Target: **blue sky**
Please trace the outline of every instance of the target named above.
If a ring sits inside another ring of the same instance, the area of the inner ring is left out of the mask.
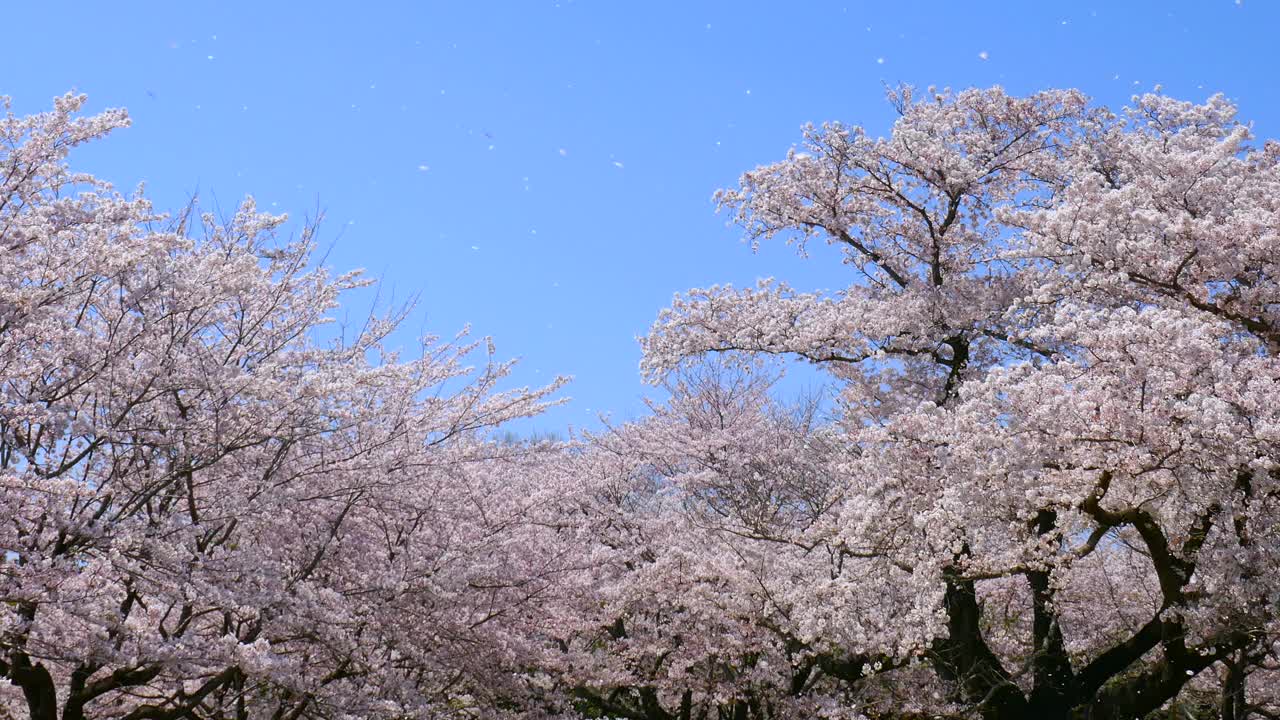
[[[849,271],[821,250],[803,262],[778,243],[753,256],[709,199],[747,169],[782,158],[805,122],[840,120],[887,132],[893,113],[883,99],[884,85],[1003,86],[1018,94],[1048,87],[1079,87],[1103,104],[1118,105],[1159,83],[1169,95],[1197,100],[1219,91],[1236,100],[1261,137],[1280,135],[1279,50],[1280,2],[1221,0],[1186,2],[633,2],[531,0],[526,2],[92,3],[16,3],[5,7],[6,39],[0,46],[0,89],[22,113],[44,109],[52,96],[73,89],[90,94],[91,107],[128,106],[135,126],[72,156],[72,163],[127,188],[144,179],[157,206],[177,207],[193,192],[228,209],[252,193],[263,208],[300,217],[324,209],[328,263],[339,270],[362,267],[382,280],[381,299],[419,299],[402,341],[426,332],[449,336],[469,322],[477,335],[493,335],[502,355],[523,357],[516,382],[536,384],[558,373],[575,375],[570,402],[534,424],[544,431],[591,424],[600,411],[621,419],[641,412],[637,337],[677,291],[717,283],[747,284],[771,275],[802,289],[837,288],[849,282]],[[366,313],[373,296],[352,297],[352,318]]]

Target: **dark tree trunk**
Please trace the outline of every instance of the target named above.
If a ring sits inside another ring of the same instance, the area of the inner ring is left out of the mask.
[[[948,617],[948,637],[935,645],[935,668],[943,679],[956,688],[957,699],[976,706],[985,720],[1014,720],[1024,717],[1028,709],[1027,702],[1020,689],[1012,682],[1008,673],[983,638],[980,626],[981,614],[973,581],[959,579],[954,572],[949,571],[946,581],[945,605]]]
[[[15,660],[10,670],[11,682],[22,689],[28,708],[30,720],[58,720],[57,694],[52,677],[44,665],[38,663],[33,666],[24,656]]]

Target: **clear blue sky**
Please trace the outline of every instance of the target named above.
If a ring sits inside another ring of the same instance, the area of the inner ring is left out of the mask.
[[[73,156],[73,163],[127,188],[143,179],[160,207],[175,207],[194,191],[229,208],[249,192],[266,208],[299,216],[323,207],[330,265],[341,270],[362,267],[383,280],[382,298],[420,298],[405,343],[421,330],[449,336],[466,323],[496,339],[501,354],[524,357],[517,380],[534,384],[557,373],[573,374],[572,402],[536,424],[544,430],[587,424],[602,410],[624,418],[641,410],[636,340],[674,293],[690,287],[776,276],[800,288],[835,288],[847,283],[848,273],[825,252],[801,262],[778,244],[754,256],[711,205],[712,191],[733,184],[741,171],[782,158],[806,121],[843,120],[886,132],[893,114],[883,100],[883,84],[1003,86],[1018,94],[1048,87],[1077,87],[1111,106],[1160,82],[1169,95],[1197,100],[1219,91],[1236,100],[1262,137],[1280,135],[1279,3],[1260,0],[1157,2],[632,2],[531,0],[526,2],[302,2],[8,3],[5,39],[0,45],[0,94],[11,95],[18,113],[44,109],[52,96],[73,89],[90,94],[92,108],[127,106],[135,126]],[[355,317],[369,309],[366,296],[351,309]]]

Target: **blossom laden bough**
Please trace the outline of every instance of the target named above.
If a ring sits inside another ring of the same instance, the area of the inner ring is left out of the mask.
[[[0,120],[0,625],[0,716],[35,720],[213,718],[423,717],[484,702],[517,682],[493,679],[496,665],[517,664],[528,648],[527,633],[493,620],[535,604],[563,567],[556,557],[533,561],[520,550],[540,543],[547,524],[534,524],[554,496],[550,482],[530,487],[546,452],[492,443],[487,433],[503,423],[539,412],[556,388],[500,390],[509,369],[484,342],[424,340],[420,357],[402,361],[383,347],[399,316],[374,317],[355,333],[321,344],[317,332],[346,290],[366,283],[357,273],[336,276],[312,264],[313,226],[287,241],[280,236],[286,218],[259,213],[249,199],[225,223],[190,208],[173,219],[156,214],[140,194],[128,197],[64,165],[67,150],[129,123],[122,110],[78,118],[84,98],[68,95],[44,115]]]
[[[1277,521],[1280,390],[1280,170],[1275,142],[1258,146],[1221,96],[1199,105],[1147,94],[1119,113],[1091,106],[1077,91],[1046,91],[1019,99],[998,88],[917,93],[908,88],[889,93],[900,116],[886,139],[837,123],[804,129],[805,147],[744,175],[740,186],[717,195],[754,241],[829,242],[856,273],[847,288],[831,295],[797,292],[780,283],[692,290],[663,312],[644,343],[644,370],[655,382],[697,367],[712,355],[748,374],[764,356],[798,357],[831,374],[838,418],[811,444],[809,425],[780,431],[789,441],[744,430],[778,413],[766,398],[738,394],[733,413],[681,413],[679,408],[717,406],[734,384],[676,385],[671,407],[625,429],[600,452],[631,458],[647,477],[643,507],[661,519],[627,541],[636,553],[610,582],[650,593],[648,603],[609,605],[619,617],[655,619],[598,650],[622,675],[595,680],[640,717],[697,717],[705,709],[747,719],[822,714],[832,709],[886,718],[931,714],[1009,718],[1132,718],[1180,704],[1208,703],[1234,719],[1276,710],[1280,543]],[[805,523],[727,501],[763,483],[760,496],[784,504],[793,469],[826,498]],[[693,664],[671,667],[696,642],[710,645]],[[715,615],[714,642],[693,628]],[[645,663],[631,655],[644,642],[652,647]],[[782,447],[800,455],[781,462]]]

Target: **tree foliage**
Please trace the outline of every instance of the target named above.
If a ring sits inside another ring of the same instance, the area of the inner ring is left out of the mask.
[[[608,716],[655,718],[893,717],[942,715],[991,718],[1132,718],[1200,703],[1225,718],[1275,717],[1277,636],[1280,368],[1280,152],[1274,143],[1259,147],[1221,96],[1199,105],[1147,94],[1119,114],[1092,106],[1076,91],[1048,91],[1018,99],[997,89],[914,93],[909,87],[889,94],[900,116],[887,139],[836,123],[805,129],[803,146],[717,195],[752,240],[833,244],[853,275],[847,288],[832,294],[800,293],[781,283],[691,290],[662,313],[645,342],[644,368],[654,379],[677,377],[712,354],[750,378],[761,358],[788,356],[814,363],[839,387],[833,423],[781,413],[753,381],[677,381],[670,406],[597,442],[600,463],[617,463],[612,522],[599,540],[620,554],[603,581],[605,607],[580,629],[590,704]]]
[[[496,691],[493,665],[520,645],[488,621],[534,599],[555,573],[555,560],[518,556],[505,550],[531,543],[526,522],[546,497],[518,483],[539,456],[486,441],[485,429],[537,412],[553,389],[497,391],[511,365],[495,362],[491,346],[479,371],[466,365],[478,343],[426,341],[420,358],[404,361],[382,350],[396,317],[376,318],[327,345],[315,335],[343,291],[363,283],[356,273],[337,277],[311,265],[312,227],[290,240],[276,237],[284,218],[257,213],[250,199],[225,223],[210,215],[157,216],[140,196],[125,197],[64,165],[66,150],[128,123],[121,110],[77,119],[83,97],[65,96],[46,114],[0,120],[0,610],[0,716],[74,720],[87,717],[163,720],[184,718],[406,717]]]
[[[999,89],[917,93],[907,87],[889,94],[900,115],[888,138],[836,123],[804,129],[804,145],[717,196],[754,242],[828,243],[851,270],[848,288],[809,294],[775,281],[683,293],[644,338],[643,371],[665,391],[647,417],[564,442],[523,441],[495,427],[539,411],[556,387],[499,391],[508,363],[467,368],[475,343],[429,341],[412,361],[383,350],[395,315],[323,344],[317,330],[358,275],[333,276],[311,263],[312,229],[282,241],[281,220],[244,206],[226,222],[191,210],[170,219],[63,164],[67,149],[127,122],[122,112],[77,120],[80,97],[60,98],[53,112],[0,124],[0,488],[0,718],[629,718],[640,720],[947,717],[991,720],[1280,717],[1280,144],[1258,144],[1220,96],[1198,105],[1149,94],[1114,113],[1069,90],[1014,97]],[[830,377],[833,400],[784,403],[773,392],[773,360],[808,361]]]

